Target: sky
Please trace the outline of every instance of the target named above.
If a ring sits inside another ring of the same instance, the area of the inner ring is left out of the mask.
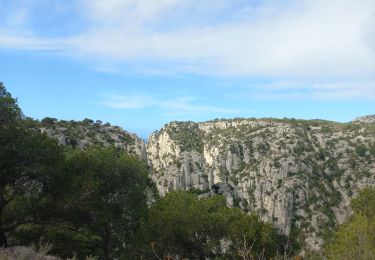
[[[179,120],[203,121],[218,118],[251,117],[282,117],[309,119],[317,118],[345,122],[362,115],[375,114],[375,0],[87,0],[0,0],[0,79],[17,100],[25,115],[40,119],[47,116],[65,120],[90,118],[117,125],[144,138],[170,121]]]

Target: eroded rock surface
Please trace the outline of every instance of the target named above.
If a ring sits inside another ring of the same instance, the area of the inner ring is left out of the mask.
[[[346,220],[351,215],[350,200],[361,188],[375,184],[375,125],[362,121],[344,124],[318,120],[313,121],[264,119],[235,119],[233,120],[218,120],[200,123],[186,122],[172,122],[150,136],[147,145],[147,157],[152,170],[151,175],[161,195],[174,190],[194,190],[205,196],[215,193],[223,194],[230,206],[238,206],[249,212],[257,212],[263,220],[270,222],[284,234],[298,236],[306,243],[307,248],[314,250],[321,250],[324,235]]]

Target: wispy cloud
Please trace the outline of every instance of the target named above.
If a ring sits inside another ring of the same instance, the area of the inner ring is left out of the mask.
[[[181,115],[179,114],[188,115],[198,115],[214,113],[219,113],[229,115],[235,115],[241,112],[237,109],[230,109],[207,105],[203,105],[197,102],[199,100],[194,97],[177,97],[172,99],[160,98],[154,96],[138,95],[131,95],[123,96],[118,95],[114,96],[107,96],[99,103],[108,107],[120,109],[136,109],[155,108],[162,109],[166,115]]]
[[[247,96],[255,97],[337,99],[363,98],[374,99],[375,63],[375,2],[371,0],[270,0],[254,1],[232,0],[159,0],[148,1],[140,0],[80,0],[67,3],[71,16],[58,20],[54,26],[64,27],[61,23],[76,19],[85,23],[81,30],[55,37],[45,33],[42,26],[34,26],[32,20],[42,16],[30,1],[14,0],[10,12],[0,11],[8,22],[15,17],[17,26],[11,26],[11,22],[0,23],[0,48],[33,51],[47,51],[82,60],[94,68],[113,73],[121,73],[124,67],[139,73],[166,75],[185,74],[238,77],[276,79],[270,86],[260,85]],[[219,109],[196,105],[192,102],[186,102],[158,99],[147,97],[132,97],[150,106],[191,111],[197,110],[214,111]],[[122,106],[137,106],[131,99],[122,101]],[[55,1],[37,0],[38,4],[51,5]],[[64,4],[51,8],[51,12],[62,9]],[[318,83],[312,79],[321,79]],[[292,79],[286,83],[285,78]]]
[[[27,35],[7,35],[7,31],[1,31],[0,47],[48,50],[52,45],[59,51],[83,58],[87,57],[91,61],[96,57],[127,63],[139,60],[149,60],[147,70],[157,69],[159,61],[171,63],[167,70],[222,75],[303,76],[317,76],[372,75],[375,70],[375,52],[372,48],[375,37],[373,20],[372,16],[375,10],[375,2],[371,0],[339,0],[328,1],[320,0],[310,1],[306,0],[296,1],[260,1],[258,5],[248,4],[239,0],[232,1],[226,0],[213,1],[175,0],[156,0],[151,2],[138,0],[80,0],[76,6],[76,12],[81,13],[86,17],[87,29],[76,35],[57,39],[52,37],[44,38]]]
[[[261,100],[343,100],[375,100],[375,80],[358,80],[336,81],[320,81],[307,80],[303,81],[289,80],[279,80],[265,83],[259,83],[252,85],[245,86],[245,90],[238,94],[232,95],[232,98],[243,98]]]

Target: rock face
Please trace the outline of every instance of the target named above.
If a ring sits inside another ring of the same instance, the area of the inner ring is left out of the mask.
[[[357,123],[375,123],[375,115],[369,115],[365,116],[359,117],[353,120],[352,122]]]
[[[51,138],[57,139],[60,144],[65,145],[69,145],[79,149],[83,149],[91,145],[100,144],[106,146],[113,145],[130,153],[135,154],[141,159],[147,161],[147,155],[144,141],[135,134],[128,133],[128,132],[117,126],[113,126],[108,123],[103,125],[101,121],[94,121],[86,119],[82,121],[63,121],[51,120],[42,122],[39,126],[42,133],[46,133]]]
[[[32,248],[23,247],[19,246],[15,246],[13,247],[1,248],[0,251],[0,259],[9,260],[18,260],[22,259],[33,260],[58,260],[62,258],[46,255],[42,252],[38,253],[34,251],[36,250]]]
[[[311,250],[321,250],[325,234],[332,232],[335,227],[346,220],[351,215],[350,200],[360,188],[375,184],[375,124],[350,123],[344,124],[318,120],[313,121],[264,119],[235,119],[233,120],[217,120],[203,123],[183,122],[172,122],[150,136],[147,145],[147,156],[151,171],[151,175],[161,195],[174,190],[195,190],[205,196],[216,192],[225,195],[228,205],[240,207],[249,212],[257,212],[263,220],[270,222],[284,234],[298,236],[299,241],[304,241],[307,248]]]

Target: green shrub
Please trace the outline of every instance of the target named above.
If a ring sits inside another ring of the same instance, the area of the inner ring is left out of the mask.
[[[365,156],[367,151],[367,147],[363,144],[359,144],[361,145],[357,145],[355,149],[358,156],[364,157]]]

